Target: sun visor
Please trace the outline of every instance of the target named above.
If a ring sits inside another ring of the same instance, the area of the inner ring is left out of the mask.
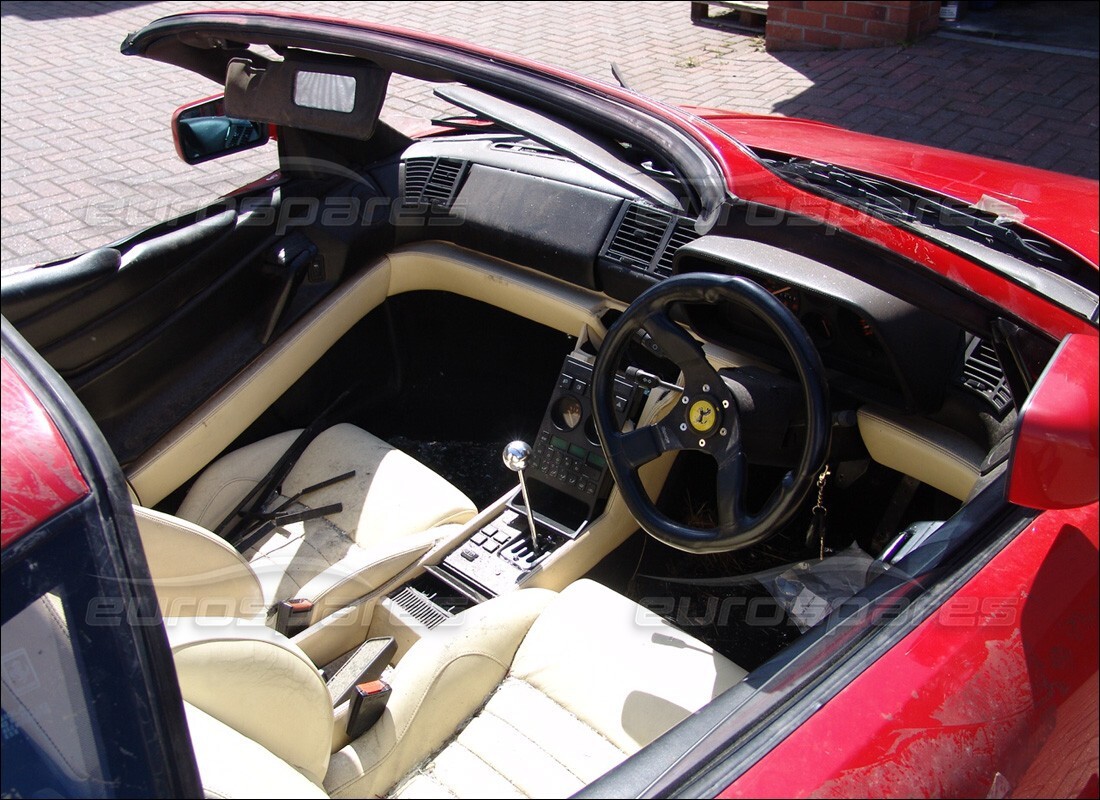
[[[229,116],[363,140],[372,138],[386,92],[390,73],[374,65],[345,57],[291,51],[283,61],[259,65],[246,58],[234,58],[228,63],[225,91],[225,110]]]

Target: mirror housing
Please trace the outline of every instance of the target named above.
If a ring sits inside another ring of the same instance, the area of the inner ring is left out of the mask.
[[[1099,499],[1098,479],[1100,459],[1100,412],[1094,395],[1100,376],[1100,341],[1095,335],[1071,334],[1064,339],[1028,397],[1019,415],[1009,470],[1008,501],[1022,506],[1044,510],[1074,508],[1094,503]]]
[[[269,126],[264,123],[226,116],[224,109],[224,99],[221,94],[183,105],[174,112],[172,119],[172,131],[177,154],[186,164],[193,165],[263,145],[270,139]]]

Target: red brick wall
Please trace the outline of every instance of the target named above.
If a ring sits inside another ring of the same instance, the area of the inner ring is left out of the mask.
[[[938,24],[940,2],[898,0],[873,2],[810,0],[799,2],[772,0],[768,4],[766,28],[766,46],[768,50],[802,50],[847,49],[894,45],[915,40],[933,31]]]

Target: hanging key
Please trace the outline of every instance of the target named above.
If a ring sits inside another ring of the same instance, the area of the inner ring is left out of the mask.
[[[827,480],[832,473],[827,465],[817,479],[817,486],[818,490],[816,503],[811,511],[812,518],[806,534],[806,547],[812,546],[816,538],[819,545],[819,559],[823,560],[825,556],[825,540],[827,509],[824,504],[824,493]]]

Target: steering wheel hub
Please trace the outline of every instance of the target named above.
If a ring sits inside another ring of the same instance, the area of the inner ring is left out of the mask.
[[[703,436],[710,436],[718,430],[718,423],[720,418],[719,407],[716,401],[709,397],[703,397],[690,403],[689,410],[687,415],[688,423],[693,430]]]

